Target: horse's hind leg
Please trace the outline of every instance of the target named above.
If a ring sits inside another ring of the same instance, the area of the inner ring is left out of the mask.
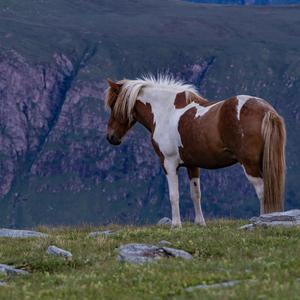
[[[250,182],[251,182],[254,187],[258,198],[259,198],[260,204],[260,214],[263,214],[264,212],[264,184],[259,165],[258,164],[256,165],[242,165],[246,176]]]
[[[193,201],[195,212],[195,224],[200,224],[198,225],[206,226],[201,207],[201,200],[200,179],[200,175],[199,168],[193,167],[195,168],[187,168],[190,181],[190,189],[191,197]]]

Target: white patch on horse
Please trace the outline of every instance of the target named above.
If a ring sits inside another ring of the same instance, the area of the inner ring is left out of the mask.
[[[237,104],[237,119],[240,120],[240,113],[243,106],[248,100],[252,98],[251,96],[245,95],[239,95],[236,97],[238,101]]]
[[[195,223],[198,224],[205,226],[206,224],[203,215],[201,207],[201,196],[200,183],[200,179],[198,178],[191,178],[190,181],[190,189],[191,197],[193,201],[195,212]]]
[[[169,196],[171,204],[172,214],[172,227],[181,227],[181,222],[179,204],[179,192],[178,181],[178,177],[176,169],[176,166],[172,160],[167,159],[164,161],[164,165],[167,172],[167,175],[166,175],[168,183],[169,191]]]
[[[236,97],[238,101],[237,106],[237,119],[240,120],[240,115],[242,107],[244,106],[247,101],[252,99],[259,100],[261,102],[265,102],[261,99],[253,96],[245,95],[240,95],[236,96]]]
[[[153,133],[153,138],[159,146],[160,150],[165,157],[174,157],[178,165],[181,161],[178,148],[183,146],[178,129],[178,124],[181,117],[185,112],[192,108],[196,108],[195,118],[203,116],[213,107],[221,102],[212,105],[207,107],[204,107],[197,103],[192,102],[182,108],[175,108],[174,102],[178,93],[183,91],[171,89],[144,87],[139,96],[139,100],[146,104],[149,103],[154,117],[155,129]]]
[[[192,102],[182,109],[184,109],[184,112],[190,109],[191,108],[196,108],[196,110],[197,110],[194,118],[202,117],[203,116],[213,107],[217,105],[218,105],[224,101],[219,101],[221,102],[218,102],[209,106],[202,106],[198,103]]]
[[[254,177],[248,174],[247,173],[244,167],[245,166],[242,166],[244,170],[246,176],[250,182],[254,186],[258,199],[259,197],[260,203],[260,209],[261,215],[264,211],[263,199],[264,197],[264,185],[263,178],[259,177]]]
[[[153,114],[154,118],[155,129],[153,133],[153,138],[155,142],[159,145],[160,150],[165,157],[174,157],[177,163],[180,163],[179,151],[178,148],[182,147],[182,143],[180,135],[178,131],[178,123],[181,116],[185,111],[185,109],[176,109],[174,105],[174,101],[178,92],[173,90],[167,89],[155,89],[146,87],[142,91],[139,97],[139,100],[145,103],[149,103]]]

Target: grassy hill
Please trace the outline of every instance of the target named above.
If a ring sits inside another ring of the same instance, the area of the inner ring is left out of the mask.
[[[200,228],[187,224],[179,230],[157,227],[125,227],[121,228],[113,226],[108,228],[120,229],[117,234],[106,237],[88,238],[87,233],[98,228],[50,228],[42,227],[38,230],[49,233],[50,237],[43,239],[9,240],[4,238],[0,239],[0,263],[12,264],[31,272],[30,276],[11,278],[6,286],[0,287],[0,299],[7,299],[162,299],[298,299],[300,291],[299,229],[270,229],[258,229],[250,232],[238,230],[243,221],[210,221],[207,228]],[[188,251],[194,256],[192,261],[168,258],[144,265],[134,265],[117,261],[117,253],[116,248],[123,244],[134,242],[156,244],[163,239],[172,243],[172,247]],[[229,280],[242,280],[241,284],[228,288],[215,288],[187,292],[185,288],[201,284],[210,284],[223,282]],[[73,252],[73,260],[69,261],[46,254],[47,247],[53,244]]]
[[[300,145],[298,140],[300,124],[299,111],[300,69],[299,6],[276,7],[216,6],[204,5],[176,0],[111,1],[105,0],[98,1],[32,0],[28,1],[6,0],[0,2],[0,141],[0,224],[4,226],[34,226],[40,224],[75,224],[82,223],[105,224],[112,222],[133,223],[151,223],[170,212],[165,178],[153,151],[147,133],[138,126],[120,148],[114,148],[106,143],[105,136],[107,116],[103,107],[103,97],[106,86],[105,79],[133,78],[145,72],[167,71],[194,84],[206,98],[219,100],[238,94],[249,94],[262,97],[271,102],[286,121],[288,135],[286,208],[299,207]],[[252,216],[258,213],[258,202],[253,189],[247,181],[240,167],[236,166],[225,170],[209,171],[203,170],[201,183],[205,216],[223,216],[240,217]],[[185,174],[181,172],[182,213],[185,219],[192,220],[193,212]]]

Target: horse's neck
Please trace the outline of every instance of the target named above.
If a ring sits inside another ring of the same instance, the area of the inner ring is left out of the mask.
[[[134,107],[134,111],[135,119],[145,127],[151,132],[154,133],[155,123],[155,119],[161,114],[168,111],[167,107],[174,104],[174,99],[176,95],[175,91],[170,91],[166,89],[162,89],[162,90],[150,88],[145,88],[140,95],[136,102]]]

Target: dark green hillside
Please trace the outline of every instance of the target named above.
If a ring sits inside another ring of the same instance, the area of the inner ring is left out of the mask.
[[[298,0],[182,0],[184,1],[188,1],[198,3],[214,4],[229,5],[284,5],[299,4],[300,1]]]
[[[145,72],[167,71],[196,85],[204,96],[211,99],[223,99],[236,94],[249,94],[266,98],[285,117],[288,133],[287,158],[288,168],[286,203],[287,208],[299,206],[300,192],[299,144],[300,36],[300,6],[287,7],[227,6],[211,6],[176,0],[111,1],[105,0],[32,0],[28,1],[2,0],[0,7],[0,226],[29,226],[37,224],[48,224],[107,223],[111,222],[136,223],[152,222],[169,213],[166,182],[150,144],[148,134],[139,127],[134,129],[122,146],[115,148],[107,144],[105,137],[107,117],[103,107],[103,97],[106,86],[105,79],[133,78]],[[248,183],[239,166],[222,170],[202,172],[202,185],[203,205],[206,216],[227,216],[233,217],[250,216],[258,213],[258,202],[252,188]],[[187,181],[182,179],[182,215],[189,220],[193,216],[192,204],[189,198]]]

